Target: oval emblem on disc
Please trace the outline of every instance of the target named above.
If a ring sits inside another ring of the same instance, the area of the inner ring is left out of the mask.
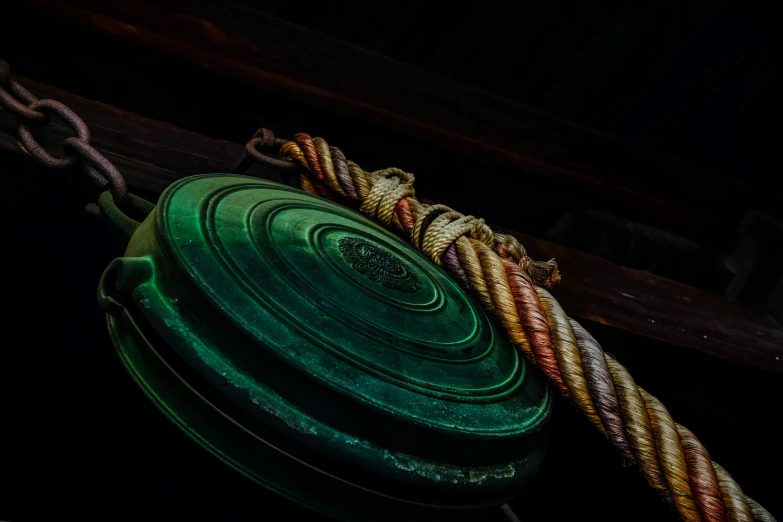
[[[346,237],[339,240],[339,248],[344,259],[358,272],[364,275],[369,279],[379,283],[388,288],[406,292],[415,292],[421,284],[418,278],[406,264],[392,254],[364,240],[351,237]]]

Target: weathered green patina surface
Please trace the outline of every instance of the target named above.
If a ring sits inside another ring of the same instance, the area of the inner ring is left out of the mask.
[[[465,507],[497,504],[515,493],[535,472],[543,457],[544,443],[541,429],[550,411],[550,398],[542,377],[528,365],[476,303],[439,268],[406,243],[354,211],[280,184],[235,175],[200,175],[178,181],[163,193],[158,205],[134,233],[124,257],[115,261],[105,272],[98,295],[108,310],[110,332],[127,368],[155,403],[193,439],[247,476],[288,497],[326,513],[346,518],[366,518],[357,505],[357,495],[382,510],[433,520],[432,506]],[[325,483],[338,484],[346,498],[323,494]]]

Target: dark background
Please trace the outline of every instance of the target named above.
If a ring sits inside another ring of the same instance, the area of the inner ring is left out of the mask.
[[[81,209],[94,195],[80,177],[45,170],[22,158],[2,153],[4,246],[3,251],[4,338],[0,366],[2,394],[0,520],[38,520],[65,516],[92,519],[278,520],[272,511],[282,503],[205,455],[156,412],[128,380],[115,358],[95,301],[95,287],[103,267],[123,249],[100,224],[82,215]],[[612,135],[654,143],[659,149],[773,190],[777,176],[773,82],[777,66],[771,15],[720,3],[659,4],[655,7],[508,3],[447,9],[388,2],[345,2],[324,6],[272,2],[264,6],[269,12],[385,54],[477,86]],[[596,324],[585,324],[603,346],[627,366],[637,381],[665,403],[674,417],[691,429],[749,494],[779,516],[783,511],[783,455],[778,445],[783,386],[780,377]],[[249,90],[120,42],[95,41],[93,35],[59,27],[56,20],[22,18],[3,30],[0,53],[22,75],[215,137],[243,142],[254,128],[227,94]],[[624,468],[618,456],[568,404],[558,398],[550,428],[548,457],[534,484],[512,504],[522,520],[676,520],[634,468]],[[288,127],[329,120],[329,113],[301,106],[288,114]],[[365,123],[349,121],[333,131],[343,136],[361,132],[387,133]],[[288,519],[317,519],[286,504]],[[368,160],[383,161],[389,151],[369,151]],[[412,163],[418,158],[415,146],[405,152]]]
[[[282,18],[391,57],[449,77],[609,135],[655,144],[661,150],[697,160],[702,165],[774,187],[773,162],[779,161],[774,131],[779,118],[778,81],[779,72],[776,18],[761,6],[741,7],[735,2],[560,2],[475,2],[449,6],[425,2],[384,0],[371,2],[345,0],[318,7],[295,8],[285,1],[264,2],[264,10]],[[259,6],[259,2],[244,0],[244,4]]]

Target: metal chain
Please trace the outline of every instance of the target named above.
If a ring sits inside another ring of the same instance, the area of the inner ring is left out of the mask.
[[[246,144],[245,151],[248,156],[260,164],[281,172],[292,173],[298,173],[300,169],[299,165],[295,162],[271,157],[264,152],[278,151],[288,140],[277,138],[271,130],[264,128],[260,128],[256,133],[252,139]]]
[[[41,164],[53,169],[61,169],[76,165],[84,171],[95,186],[102,190],[109,189],[118,208],[126,207],[129,199],[126,181],[117,168],[90,144],[91,137],[89,129],[84,121],[63,103],[49,99],[39,99],[13,79],[7,62],[0,60],[0,107],[14,115],[17,121],[17,134],[22,147]],[[52,114],[59,117],[71,127],[76,135],[66,139],[63,144],[64,157],[55,157],[38,143],[31,131],[31,127],[41,127],[50,123]],[[95,205],[90,205],[87,209],[94,213]]]

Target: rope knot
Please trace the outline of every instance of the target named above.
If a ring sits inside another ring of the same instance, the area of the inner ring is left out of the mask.
[[[493,242],[493,234],[491,230],[485,223],[483,219],[478,219],[473,216],[466,216],[444,205],[432,205],[420,213],[412,231],[411,238],[414,245],[427,255],[437,264],[442,265],[441,258],[448,247],[460,237],[464,235],[491,246]]]
[[[415,192],[413,186],[414,176],[397,168],[390,168],[374,172],[369,177],[368,182],[370,186],[369,193],[358,210],[363,213],[387,226],[392,223],[395,208],[401,199],[414,196]]]

